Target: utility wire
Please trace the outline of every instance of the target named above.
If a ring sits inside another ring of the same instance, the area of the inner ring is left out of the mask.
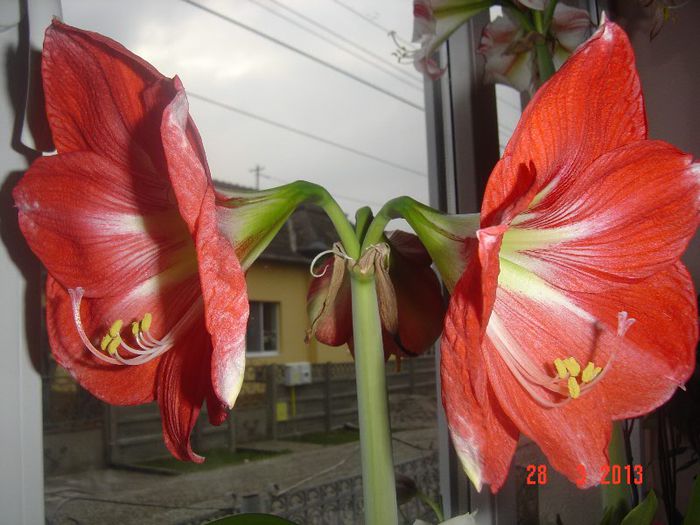
[[[382,65],[369,60],[360,54],[339,44],[331,39],[287,16],[259,2],[259,0],[248,0],[248,1],[308,33],[347,53],[361,61],[375,68],[405,84],[417,91],[422,93],[422,87],[406,78],[399,75]],[[283,5],[280,5],[281,8],[290,9]],[[298,17],[302,15],[295,12]]]
[[[344,42],[371,57],[386,64],[413,81],[422,88],[423,84],[421,80],[404,67],[393,61],[388,60],[384,57],[358,44],[351,39],[335,31],[327,26],[288,6],[277,0],[268,0],[268,1],[306,21],[338,39]]]
[[[362,78],[314,55],[293,46],[268,34],[261,31],[232,18],[220,12],[203,5],[193,0],[182,0],[183,2],[195,7],[240,28],[241,28],[311,60],[372,89],[390,97],[418,110],[423,111],[424,107]]]
[[[343,150],[375,161],[412,174],[423,177],[428,175],[412,168],[354,148],[293,127],[261,116],[231,105],[188,91],[187,95],[191,98],[197,99],[219,107],[248,117],[263,122],[267,124],[296,134]]]
[[[382,31],[386,34],[390,34],[394,31],[378,23],[374,20],[366,15],[363,14],[344,2],[340,0],[334,0],[336,4],[337,4],[350,12],[354,15],[363,20]]]

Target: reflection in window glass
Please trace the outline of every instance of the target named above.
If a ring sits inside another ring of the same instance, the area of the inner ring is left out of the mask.
[[[186,88],[192,117],[201,134],[216,190],[265,189],[301,179],[324,185],[352,220],[357,209],[367,204],[376,213],[385,201],[404,194],[426,203],[428,194],[423,79],[410,65],[398,65],[392,54],[396,45],[386,34],[393,29],[406,40],[412,35],[412,6],[404,0],[301,0],[292,3],[273,0],[122,0],[62,0],[64,22],[110,36],[169,76],[178,75]],[[209,423],[206,402],[192,434],[192,449],[207,458],[202,465],[172,460],[163,443],[158,403],[125,407],[106,406],[73,384],[68,374],[52,365],[45,398],[52,420],[45,427],[46,513],[49,523],[199,523],[239,510],[263,510],[306,524],[321,515],[324,522],[356,523],[361,520],[357,418],[352,357],[347,347],[329,347],[307,337],[306,293],[312,278],[308,268],[314,257],[337,241],[332,225],[320,209],[305,203],[295,212],[246,274],[251,309],[246,338],[247,363],[241,392],[226,422],[218,426]],[[425,494],[437,492],[437,472],[433,456],[435,444],[435,371],[433,356],[388,365],[388,381],[397,470],[416,480]],[[90,426],[69,427],[56,423],[68,409],[86,412],[89,405]],[[412,502],[403,511],[410,518],[430,518],[429,510]],[[334,500],[313,499],[317,494],[338,494]],[[300,509],[296,501],[317,501]]]

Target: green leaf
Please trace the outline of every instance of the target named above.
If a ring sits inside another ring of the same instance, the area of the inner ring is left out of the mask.
[[[700,523],[700,476],[696,476],[689,503],[683,525],[691,525]]]
[[[603,517],[599,525],[620,525],[622,521],[625,517],[628,511],[628,507],[625,501],[618,501],[616,505],[610,506],[605,507],[605,512]]]
[[[267,514],[255,513],[247,513],[228,516],[210,522],[206,525],[298,525],[291,521],[277,516]]]
[[[631,510],[622,521],[621,525],[650,525],[653,519],[657,509],[657,499],[652,489],[641,503]]]

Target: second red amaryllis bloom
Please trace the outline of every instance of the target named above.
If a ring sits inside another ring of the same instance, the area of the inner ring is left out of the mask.
[[[467,268],[457,283],[447,313],[441,351],[443,401],[453,442],[466,472],[478,489],[486,482],[495,493],[506,478],[520,432],[531,438],[543,451],[553,467],[583,488],[597,484],[607,460],[612,421],[643,415],[665,402],[693,371],[698,333],[696,299],[691,279],[679,259],[699,223],[700,167],[692,157],[665,143],[647,140],[646,120],[632,50],[623,30],[608,22],[533,97],[486,188],[478,230],[465,242],[463,255]]]
[[[56,22],[46,32],[42,65],[47,114],[58,154],[35,161],[14,191],[21,229],[31,247],[47,268],[47,326],[53,355],[87,390],[108,403],[124,405],[158,401],[161,410],[165,443],[176,458],[202,461],[191,449],[189,436],[205,398],[211,423],[218,424],[224,420],[240,389],[245,359],[245,337],[248,309],[244,272],[271,232],[257,230],[274,225],[293,209],[296,195],[286,195],[278,202],[268,191],[227,200],[215,193],[199,135],[188,114],[188,105],[180,80],[163,78],[152,66],[109,39]],[[275,208],[274,221],[249,222],[254,207]]]

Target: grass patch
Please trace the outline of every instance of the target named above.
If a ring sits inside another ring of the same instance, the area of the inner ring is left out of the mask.
[[[339,429],[328,432],[316,432],[288,438],[284,438],[290,441],[302,442],[323,445],[336,445],[359,441],[359,430],[343,429]]]
[[[239,448],[235,452],[225,449],[215,449],[208,451],[203,454],[206,458],[205,462],[201,464],[189,462],[183,462],[171,457],[151,460],[138,463],[138,466],[148,468],[160,469],[182,473],[197,472],[216,469],[225,466],[272,458],[290,452],[289,450],[277,451],[267,451]]]

